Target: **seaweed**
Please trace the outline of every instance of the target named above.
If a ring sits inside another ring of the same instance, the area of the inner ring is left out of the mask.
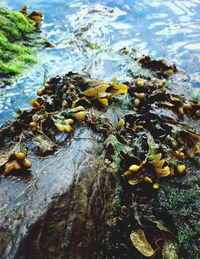
[[[38,43],[37,42],[38,35],[36,31],[35,22],[31,18],[27,17],[22,13],[5,9],[0,9],[0,77],[7,77],[19,74],[21,73],[23,69],[29,66],[29,64],[33,64],[36,63],[36,59],[34,56]]]
[[[136,185],[144,181],[148,183],[155,190],[159,188],[159,182],[164,178],[183,175],[187,170],[187,161],[195,156],[199,151],[200,139],[193,129],[184,122],[185,117],[198,120],[200,106],[196,103],[188,102],[183,98],[172,93],[166,91],[165,84],[162,80],[151,80],[138,78],[133,82],[127,84],[119,83],[114,79],[109,82],[88,79],[86,76],[70,72],[64,76],[50,79],[38,92],[39,98],[30,100],[32,110],[23,112],[19,111],[17,119],[12,127],[12,131],[18,134],[23,134],[24,129],[28,135],[33,134],[32,140],[38,147],[38,151],[42,154],[54,150],[58,144],[56,141],[58,133],[66,134],[66,137],[72,135],[74,126],[78,123],[82,123],[91,127],[97,132],[102,133],[105,139],[105,147],[107,150],[107,156],[115,165],[116,169],[130,185]],[[116,125],[110,122],[109,119],[102,115],[110,106],[112,109],[112,102],[120,95],[128,96],[129,108],[125,110],[126,113],[124,118],[120,118]],[[42,142],[49,142],[50,146],[48,151],[48,145]]]
[[[181,207],[184,193],[178,194],[180,188],[170,191],[170,184],[167,188],[164,183],[178,183],[190,173],[191,162],[198,156],[200,148],[200,137],[187,121],[199,121],[200,105],[196,102],[188,100],[169,91],[159,74],[157,79],[136,77],[130,82],[118,82],[115,78],[109,82],[90,79],[87,75],[69,72],[65,75],[52,78],[37,91],[38,98],[30,100],[31,109],[23,111],[19,110],[15,121],[3,127],[0,131],[2,147],[10,141],[10,136],[17,146],[17,150],[12,149],[2,154],[0,158],[1,162],[0,169],[3,177],[18,173],[20,176],[21,169],[29,171],[32,163],[25,160],[28,148],[37,155],[44,156],[53,152],[64,143],[70,141],[73,137],[74,130],[81,125],[85,127],[89,127],[99,134],[104,142],[106,173],[115,173],[120,180],[124,196],[121,201],[126,203],[122,206],[117,205],[117,210],[120,210],[116,226],[122,234],[128,249],[138,255],[138,258],[154,256],[158,258],[177,258],[179,253],[178,248],[179,243],[182,250],[185,242],[190,255],[197,255],[198,251],[188,248],[189,239],[193,237],[192,232],[187,231],[187,227],[181,230],[175,222],[176,231],[175,235],[165,223],[165,219],[159,219],[154,216],[152,205],[153,201],[159,203],[161,211],[168,209],[176,223],[180,215],[183,219],[189,216],[185,208],[172,214],[173,206]],[[135,199],[142,211],[143,204],[145,212],[136,213],[133,200],[136,196],[140,198]],[[109,113],[113,113],[113,108],[118,121],[110,120]],[[195,197],[191,194],[187,198],[187,203]],[[62,141],[59,141],[59,135],[63,136]],[[152,210],[147,210],[149,205]],[[178,242],[175,237],[176,233]]]

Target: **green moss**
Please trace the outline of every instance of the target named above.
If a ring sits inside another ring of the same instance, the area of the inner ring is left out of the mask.
[[[173,232],[176,231],[177,237],[179,243],[183,258],[191,259],[196,258],[200,258],[200,224],[199,219],[200,201],[199,178],[198,174],[196,175],[190,175],[179,180],[179,184],[173,180],[163,184],[162,189],[158,195],[159,199],[159,203],[162,209],[160,210],[158,205],[157,207],[157,211],[159,215],[165,215],[165,219],[171,227]]]
[[[31,33],[35,30],[33,21],[25,17],[22,13],[18,12],[10,11],[4,9],[0,9],[0,13],[1,21],[0,20],[1,26],[1,31],[3,31],[12,42],[13,38],[14,40],[21,39],[23,35],[27,33]]]
[[[10,11],[4,9],[0,9],[0,75],[4,77],[5,76],[15,75],[21,73],[22,70],[27,67],[28,64],[37,62],[33,56],[35,50],[33,46],[28,46],[28,40],[29,40],[28,36],[35,31],[34,22],[26,17],[22,14],[18,12]]]

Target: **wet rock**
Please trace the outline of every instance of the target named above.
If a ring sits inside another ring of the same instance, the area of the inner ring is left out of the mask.
[[[99,150],[101,149],[101,139],[96,138],[90,129],[79,128],[74,134],[74,138],[66,143],[61,149],[51,156],[41,159],[29,152],[28,157],[32,160],[34,164],[30,172],[19,176],[11,176],[7,178],[1,178],[1,183],[0,194],[1,198],[0,203],[1,208],[0,213],[0,223],[1,227],[0,231],[1,239],[1,243],[0,258],[12,258],[18,248],[19,243],[29,230],[30,226],[46,211],[50,210],[49,206],[54,198],[68,192],[72,185],[79,179],[79,175],[84,172],[85,176],[93,165]]]
[[[22,241],[19,249],[16,258],[24,257],[25,258],[56,258],[57,255],[61,258],[104,258],[109,254],[109,250],[113,243],[113,237],[107,222],[113,218],[116,213],[116,209],[114,203],[116,190],[119,185],[116,179],[116,175],[112,173],[107,173],[103,167],[103,160],[99,160],[89,166],[90,168],[86,167],[84,172],[75,180],[69,191],[54,201],[47,211],[30,229],[27,236]]]

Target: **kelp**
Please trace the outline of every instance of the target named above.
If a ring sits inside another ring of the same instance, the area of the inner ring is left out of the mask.
[[[178,69],[175,64],[171,65],[172,64],[167,64],[166,61],[162,60],[152,60],[151,57],[143,55],[143,56],[137,59],[138,61],[144,69],[145,68],[151,70],[156,73],[157,76],[161,78],[166,78],[171,77],[174,73],[178,72]]]

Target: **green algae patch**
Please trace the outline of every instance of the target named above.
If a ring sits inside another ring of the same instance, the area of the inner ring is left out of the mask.
[[[34,27],[35,22],[28,18],[20,12],[11,11],[3,9],[0,9],[0,77],[7,77],[19,74],[21,73],[23,69],[27,67],[28,65],[37,62],[33,55],[35,51],[35,48],[31,39],[31,34],[35,32],[35,25]]]
[[[200,237],[199,239],[200,233],[199,212],[200,201],[199,178],[199,171],[190,171],[190,175],[179,179],[179,181],[172,179],[168,182],[162,183],[162,188],[157,197],[158,203],[154,204],[155,211],[158,217],[162,215],[165,220],[174,232],[177,238],[181,252],[182,258],[186,258],[190,259],[195,258],[199,258],[200,252]]]

